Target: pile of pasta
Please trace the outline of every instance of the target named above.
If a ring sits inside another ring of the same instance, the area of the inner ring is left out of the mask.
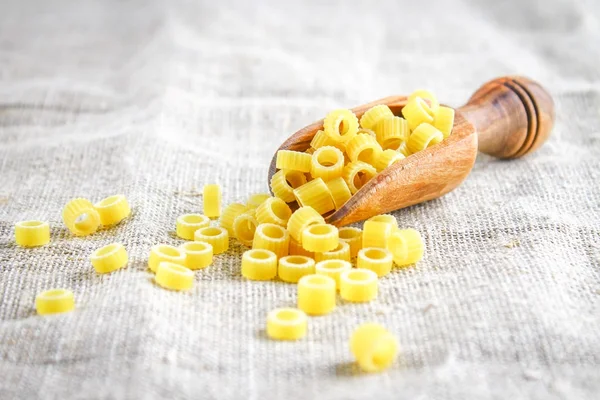
[[[287,203],[297,202],[299,206],[310,206],[323,215],[340,208],[354,194],[377,174],[396,162],[438,143],[451,134],[454,121],[454,109],[440,105],[434,94],[425,90],[419,90],[410,95],[402,111],[403,117],[395,116],[387,105],[377,105],[367,110],[359,119],[351,110],[340,109],[330,112],[324,119],[323,128],[316,133],[310,144],[310,148],[305,152],[283,150],[277,151],[276,164],[277,171],[273,176],[270,183],[273,194]]]

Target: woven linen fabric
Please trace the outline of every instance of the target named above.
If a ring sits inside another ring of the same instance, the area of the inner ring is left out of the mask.
[[[0,11],[0,399],[364,399],[598,399],[600,392],[600,9],[598,1],[536,0],[482,1],[233,1],[3,1]],[[420,87],[433,89],[443,102],[458,107],[486,80],[509,74],[524,74],[542,83],[555,98],[557,120],[551,139],[535,153],[518,160],[502,161],[481,154],[466,182],[445,197],[394,213],[402,227],[418,228],[427,244],[426,257],[413,268],[397,269],[381,280],[378,300],[365,304],[340,304],[329,316],[310,318],[307,338],[293,343],[268,340],[264,332],[266,313],[273,308],[295,305],[296,287],[276,281],[250,283],[240,277],[241,246],[232,240],[230,251],[215,258],[214,265],[196,273],[195,288],[186,294],[157,288],[146,264],[151,245],[182,243],[173,235],[176,216],[201,210],[201,187],[208,182],[222,185],[225,203],[245,200],[250,193],[267,191],[267,168],[276,148],[288,135],[339,107],[350,107],[388,95],[407,94]],[[84,197],[94,201],[116,193],[126,194],[134,210],[128,222],[84,238],[73,238],[61,221],[61,209],[71,197]],[[379,321],[397,336],[402,350],[393,368],[379,374],[362,374],[355,366],[347,344],[352,330],[366,321]],[[73,312],[57,316],[36,316],[34,295],[53,286],[73,289],[77,306]],[[104,276],[96,274],[87,259],[94,249],[114,241],[125,244],[131,259],[126,268]],[[22,249],[14,244],[13,224],[26,218],[50,221],[52,242],[42,248]]]

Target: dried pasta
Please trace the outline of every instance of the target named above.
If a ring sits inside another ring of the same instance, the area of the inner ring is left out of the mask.
[[[199,242],[193,241],[182,244],[179,248],[185,255],[184,265],[191,270],[195,270],[205,268],[213,263],[213,248],[211,244],[204,242]]]
[[[398,350],[398,344],[396,338],[381,325],[373,323],[367,323],[358,327],[352,334],[349,343],[350,349],[361,369],[366,372],[379,372],[388,368],[393,363],[397,356]]]
[[[429,101],[429,104],[427,108],[428,113],[433,117],[433,116],[437,115],[439,108],[439,103],[437,98],[431,91],[420,89],[415,91],[408,97],[408,101],[411,101],[418,97]]]
[[[63,221],[70,232],[76,236],[86,236],[95,233],[100,225],[100,217],[93,204],[89,200],[81,198],[77,198],[68,202],[65,206],[62,213]]]
[[[183,239],[188,240],[194,240],[194,234],[198,229],[206,227],[210,225],[210,220],[207,216],[200,214],[184,214],[186,215],[179,216],[176,221],[176,232],[177,236]]]
[[[295,211],[290,218],[287,225],[287,229],[291,237],[295,239],[298,243],[302,244],[302,231],[312,224],[325,223],[324,218],[316,211],[311,207],[301,207]]]
[[[272,223],[285,227],[292,214],[290,207],[282,199],[275,197],[271,197],[262,203],[256,210],[256,218],[259,223]]]
[[[365,112],[360,119],[360,123],[361,127],[365,129],[374,130],[374,128],[382,119],[394,117],[393,113],[387,105],[378,105],[373,107],[372,107]]]
[[[394,229],[394,228],[390,223],[373,220],[368,220],[363,224],[362,245],[363,248],[372,247],[383,248],[387,248],[387,244],[388,240]]]
[[[345,146],[343,143],[328,135],[322,130],[319,130],[312,139],[310,144],[311,148],[316,150],[322,147],[329,146],[335,147],[344,152],[345,150]]]
[[[356,134],[347,144],[346,151],[351,161],[355,162],[360,161],[367,163],[371,163],[378,158],[382,151],[382,148],[375,138],[367,134]]]
[[[372,221],[388,223],[392,226],[392,230],[396,230],[398,227],[398,223],[396,219],[393,215],[387,214],[381,214],[372,217],[368,219],[368,221]]]
[[[358,252],[362,247],[362,231],[360,228],[352,227],[343,227],[339,229],[339,240],[348,244],[350,249],[350,257],[353,258],[357,256]]]
[[[331,112],[324,118],[323,127],[324,132],[336,141],[339,142],[346,143],[355,136],[359,126],[357,117],[352,111],[345,109],[338,109]]]
[[[193,287],[194,279],[194,274],[192,270],[182,265],[164,261],[159,264],[155,276],[155,282],[160,286],[166,289],[178,291],[187,290],[191,289]]]
[[[327,186],[321,178],[317,178],[311,181],[310,181],[293,191],[295,197],[298,203],[302,208],[307,206],[311,207],[320,214],[324,214],[334,209],[335,207],[331,195]]]
[[[213,246],[213,254],[220,254],[228,250],[229,246],[229,237],[228,232],[225,228],[219,227],[205,227],[196,231],[194,235],[194,241],[207,243]]]
[[[308,181],[304,173],[298,171],[286,170],[280,170],[273,175],[270,182],[272,191],[274,195],[288,203],[295,201],[293,190],[303,185]]]
[[[312,157],[311,166],[311,176],[314,178],[320,178],[326,182],[336,178],[341,177],[344,165],[344,154],[338,148],[331,146],[325,146],[316,150]]]
[[[340,295],[344,300],[354,302],[367,302],[376,298],[378,293],[378,281],[377,274],[371,270],[356,268],[346,271],[345,271],[340,274]]]
[[[293,256],[286,256],[279,259],[278,268],[278,275],[281,280],[291,283],[297,283],[302,276],[310,275],[315,273],[315,261],[311,258],[304,256],[295,255]]]
[[[152,246],[149,257],[148,261],[148,265],[151,271],[156,272],[157,269],[160,262],[166,261],[177,264],[184,265],[186,257],[183,251],[173,246],[164,244],[160,244],[158,245]]]
[[[262,249],[252,249],[245,252],[242,257],[241,273],[243,277],[252,280],[273,280],[277,275],[277,256],[273,251]]]
[[[343,177],[347,184],[352,194],[356,193],[363,186],[377,174],[377,172],[375,168],[369,164],[360,161],[348,163],[345,167],[343,173]]]
[[[270,194],[266,193],[255,193],[250,196],[247,203],[247,207],[249,208],[253,208],[255,209],[260,206],[263,202],[272,197]]]
[[[299,309],[310,315],[324,315],[330,313],[335,309],[336,301],[336,283],[333,278],[323,275],[313,274],[304,276],[298,281],[298,285],[297,304]]]
[[[335,226],[327,224],[313,224],[304,229],[302,236],[302,245],[306,250],[314,252],[326,252],[335,249],[338,245],[339,241],[338,230]]]
[[[444,138],[442,133],[437,129],[428,123],[421,124],[413,131],[408,140],[407,145],[410,151],[413,153],[423,150],[431,146],[441,142]]]
[[[208,184],[203,186],[203,214],[210,218],[215,218],[220,217],[221,213],[221,202],[222,198],[221,189],[219,185],[215,184]]]
[[[266,332],[269,337],[276,340],[297,340],[302,338],[306,335],[308,321],[306,313],[298,309],[292,308],[278,308],[268,313],[267,318],[267,325]]]
[[[406,103],[402,110],[403,117],[408,121],[409,128],[413,130],[419,125],[423,123],[429,123],[429,124],[433,122],[433,117],[430,113],[429,107],[425,101],[421,97],[416,97]]]
[[[109,273],[124,267],[128,262],[128,255],[126,250],[122,244],[118,243],[114,243],[104,246],[94,251],[90,257],[90,261],[97,273],[102,274]]]
[[[101,225],[108,226],[115,225],[119,223],[130,215],[131,211],[129,203],[124,195],[115,195],[106,198],[95,204],[94,206],[99,215]]]
[[[289,255],[296,255],[307,256],[307,257],[315,259],[315,253],[307,250],[302,247],[303,246],[290,236],[289,251]]]
[[[329,190],[334,206],[336,210],[340,208],[351,198],[352,194],[345,180],[341,177],[335,179],[325,182]]]
[[[303,172],[310,172],[312,156],[308,154],[302,152],[287,150],[278,150],[276,158],[276,168]]]
[[[455,112],[451,107],[440,106],[434,118],[432,125],[437,129],[442,132],[445,139],[451,134],[454,122]]]
[[[409,129],[407,121],[404,118],[393,116],[380,120],[374,128],[376,134],[376,138],[383,150],[392,149],[397,149],[402,142],[408,139],[409,135]]]
[[[258,225],[254,237],[252,248],[255,249],[265,249],[274,252],[278,258],[280,258],[288,255],[289,249],[289,235],[286,229],[279,225],[268,223],[263,223]]]
[[[375,161],[373,165],[379,173],[396,162],[401,160],[406,157],[401,153],[391,149],[388,149],[383,151]]]
[[[75,307],[74,293],[70,290],[64,289],[51,289],[40,293],[36,296],[35,301],[36,310],[39,315],[44,315],[71,312]]]
[[[393,261],[392,258],[392,254],[389,250],[380,248],[363,248],[358,252],[357,263],[357,268],[367,269],[376,273],[378,277],[386,276],[391,270]]]
[[[233,227],[234,237],[244,245],[247,246],[252,246],[253,241],[255,236],[255,232],[257,227],[259,223],[254,214],[250,212],[246,212],[241,214],[234,219]]]
[[[16,244],[22,247],[36,247],[46,245],[50,240],[50,228],[48,222],[33,220],[31,221],[20,221],[15,224],[15,240]]]
[[[335,259],[347,261],[351,261],[350,248],[348,243],[341,241],[339,241],[337,246],[333,249],[329,251],[325,252],[315,253],[314,257],[317,262],[326,260]]]
[[[407,145],[407,144],[406,140],[404,143],[403,141],[397,149],[397,151],[406,157],[410,156],[412,154],[409,149]]]
[[[394,261],[398,266],[403,266],[413,264],[419,261],[423,257],[424,251],[424,244],[421,236],[419,232],[413,229],[404,229],[402,230],[398,230],[391,235],[388,242],[388,248],[392,253]]]
[[[340,286],[340,277],[343,272],[348,271],[352,269],[352,265],[349,261],[337,259],[330,259],[317,262],[315,266],[315,270],[316,274],[323,275],[327,276],[333,279],[336,283],[336,289],[339,290]]]
[[[223,211],[220,220],[220,226],[226,229],[231,237],[235,237],[233,229],[233,225],[235,218],[244,213],[248,212],[251,208],[246,205],[239,203],[230,203]]]

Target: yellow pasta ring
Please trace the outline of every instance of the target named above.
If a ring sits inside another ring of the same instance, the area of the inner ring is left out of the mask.
[[[315,273],[315,261],[309,257],[296,255],[294,256],[286,256],[279,259],[278,268],[278,277],[285,282],[294,283],[298,282],[303,276],[310,275]]]
[[[306,250],[314,252],[326,252],[334,249],[338,246],[339,240],[338,230],[335,226],[328,224],[314,224],[307,227],[302,233],[302,245]]]
[[[100,218],[100,223],[105,226],[111,226],[119,223],[130,215],[131,211],[127,198],[123,195],[113,195],[102,200],[96,203],[94,207],[98,213]]]
[[[422,150],[439,143],[443,140],[444,136],[441,132],[431,125],[427,123],[421,124],[413,131],[408,140],[407,145],[412,154]]]
[[[276,254],[278,258],[283,257],[288,255],[289,247],[289,235],[285,228],[284,228],[279,225],[268,223],[259,224],[256,230],[252,246],[253,249],[263,249],[271,251]]]
[[[352,259],[357,256],[358,252],[362,247],[362,231],[360,228],[352,227],[343,227],[339,229],[339,237],[340,241],[347,243],[350,247],[350,255]]]
[[[393,262],[392,254],[389,250],[382,248],[363,248],[358,252],[357,261],[357,268],[366,269],[370,270],[376,273],[378,277],[382,277],[388,274],[391,270]]]
[[[318,252],[314,253],[314,259],[318,262],[326,260],[335,259],[347,261],[351,260],[350,244],[340,240],[335,248],[329,251],[325,252]]]
[[[258,207],[264,202],[273,196],[267,193],[256,193],[251,195],[250,196],[247,203],[247,207],[256,209]]]
[[[229,246],[229,237],[228,232],[225,228],[219,227],[212,227],[208,226],[200,229],[195,232],[194,236],[194,240],[198,242],[204,242],[212,245],[214,255],[215,254],[220,254],[228,250]]]
[[[275,253],[269,250],[261,249],[252,249],[244,252],[242,257],[241,272],[243,277],[252,280],[273,280],[277,275],[277,257]]]
[[[36,310],[39,315],[44,315],[62,313],[72,311],[75,307],[74,295],[72,291],[65,289],[51,289],[46,291],[45,291],[38,294],[35,299]]]
[[[295,239],[298,243],[302,244],[302,233],[304,229],[313,224],[321,223],[325,223],[324,218],[316,211],[311,207],[300,207],[293,213],[289,220],[287,225],[287,229],[291,237]]]
[[[100,274],[109,273],[122,268],[128,263],[128,255],[126,250],[122,244],[118,243],[114,243],[104,246],[94,251],[90,257],[90,260],[96,272]]]
[[[270,182],[272,193],[277,197],[288,203],[295,201],[293,190],[305,184],[307,181],[306,175],[302,172],[289,170],[280,170],[273,175]]]
[[[48,223],[42,221],[32,220],[30,221],[20,221],[15,224],[15,242],[22,247],[33,247],[42,246],[50,242],[50,228]]]
[[[207,216],[200,214],[185,214],[178,217],[176,221],[176,232],[177,236],[183,239],[188,240],[194,240],[194,233],[199,229],[210,226],[210,220]]]
[[[340,287],[340,277],[343,272],[348,271],[352,269],[352,264],[348,261],[337,259],[330,259],[317,262],[315,266],[315,270],[316,274],[328,276],[336,281],[336,287],[338,291]]]
[[[184,265],[191,270],[195,270],[204,268],[212,264],[213,258],[213,248],[211,244],[203,242],[190,241],[183,244],[179,247],[185,255],[185,260]]]
[[[376,298],[378,293],[378,278],[376,273],[370,270],[357,268],[353,268],[352,270],[342,272],[340,275],[340,295],[344,300],[352,302],[367,302]]]
[[[324,315],[334,311],[336,304],[336,283],[334,279],[328,276],[313,274],[304,276],[299,279],[297,288],[298,292],[297,297],[297,307],[309,315]]]
[[[268,313],[267,320],[267,327],[266,331],[268,336],[273,339],[280,340],[297,340],[302,338],[306,335],[308,322],[307,316],[303,311],[293,308],[278,308]]]
[[[360,125],[366,129],[373,130],[374,128],[382,119],[394,117],[394,115],[390,108],[386,105],[382,105],[384,104],[372,107],[365,112],[360,119]]]
[[[272,223],[285,227],[292,214],[290,207],[282,199],[275,197],[271,197],[258,206],[256,210],[256,217],[259,223]]]
[[[307,206],[311,207],[320,214],[324,214],[334,209],[335,207],[329,189],[322,178],[317,178],[311,181],[310,181],[293,191],[295,197],[298,203],[302,208]]]
[[[341,177],[325,182],[328,188],[336,210],[342,207],[350,198],[352,194],[345,180]]]
[[[243,213],[236,217],[233,224],[233,230],[235,238],[241,243],[246,246],[252,246],[253,241],[255,236],[256,229],[259,223],[254,214],[247,212],[248,213]]]
[[[235,218],[244,213],[249,211],[250,207],[240,203],[230,203],[223,211],[220,220],[220,226],[228,230],[229,235],[233,237],[235,236],[233,230],[233,225]]]
[[[343,109],[338,109],[331,112],[324,118],[323,129],[325,133],[338,142],[346,143],[354,137],[359,127],[357,116],[351,110]]]
[[[165,244],[160,244],[152,246],[148,260],[148,266],[151,271],[156,272],[157,269],[160,262],[166,261],[183,265],[185,264],[185,253],[181,250],[173,246]]]
[[[311,176],[314,178],[321,178],[325,182],[341,177],[344,165],[344,154],[338,148],[331,146],[325,146],[316,150],[311,161]]]
[[[81,198],[77,198],[68,202],[65,206],[62,214],[63,220],[69,231],[76,236],[86,236],[95,233],[100,225],[100,217],[93,204],[89,200]]]
[[[287,150],[278,150],[276,157],[276,168],[281,169],[292,170],[302,172],[310,172],[312,156],[308,154],[302,152]]]
[[[221,204],[222,198],[221,189],[218,184],[208,184],[203,186],[203,214],[210,218],[215,218],[220,217],[221,213]]]
[[[178,291],[187,290],[191,289],[193,287],[194,279],[194,273],[188,268],[182,265],[169,262],[161,262],[158,266],[155,277],[155,282],[160,286],[166,289]]]
[[[360,368],[366,372],[379,372],[386,369],[392,364],[396,357],[398,352],[398,344],[396,338],[381,325],[373,323],[368,323],[360,326],[354,331],[350,339],[350,349],[355,357]]]

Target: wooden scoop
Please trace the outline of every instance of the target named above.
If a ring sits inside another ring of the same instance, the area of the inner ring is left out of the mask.
[[[506,159],[518,158],[534,151],[546,141],[552,129],[555,116],[553,100],[547,91],[536,82],[523,77],[516,76],[498,78],[486,83],[473,94],[467,104],[456,110],[452,134],[441,142],[395,163],[371,179],[340,208],[326,217],[326,221],[337,226],[341,226],[440,197],[457,187],[469,174],[474,164],[478,150],[495,157]],[[296,132],[281,145],[279,150],[305,151],[309,148],[311,140],[318,130],[323,129],[323,119]],[[407,96],[391,96],[352,109],[359,119],[367,109],[379,104],[387,104],[395,115],[401,115],[401,110],[407,101]],[[269,169],[269,182],[275,172],[276,156],[274,156]]]

